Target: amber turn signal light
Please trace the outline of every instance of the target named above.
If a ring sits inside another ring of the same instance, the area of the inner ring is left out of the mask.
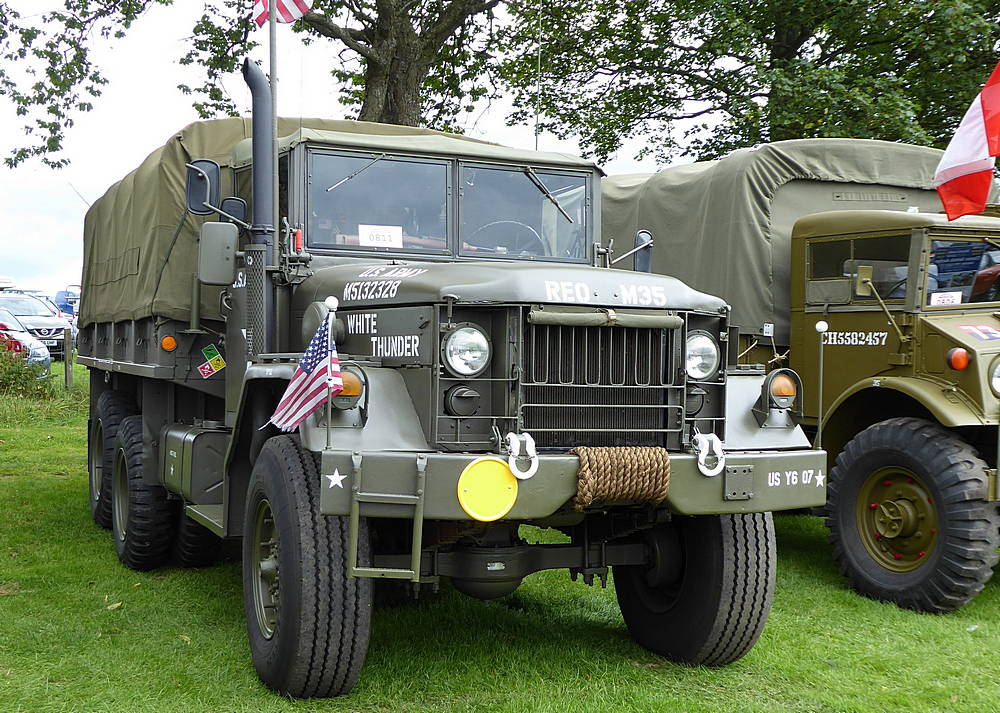
[[[175,337],[170,335],[162,337],[160,344],[161,347],[164,351],[171,352],[175,350],[177,346],[177,342]]]
[[[340,393],[341,396],[359,396],[362,392],[362,385],[360,377],[352,371],[345,371],[341,373],[344,388]]]
[[[947,354],[946,360],[949,367],[954,370],[965,370],[969,365],[971,361],[971,357],[969,353],[965,348],[957,347],[950,350]]]
[[[796,384],[792,378],[784,374],[779,374],[772,379],[770,385],[770,391],[772,396],[779,398],[795,397],[797,392]]]

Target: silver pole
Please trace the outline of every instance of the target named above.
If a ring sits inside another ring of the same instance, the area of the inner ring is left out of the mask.
[[[814,447],[819,450],[822,446],[823,406],[824,376],[824,350],[825,334],[828,329],[828,324],[824,319],[816,323],[815,328],[819,337],[818,382],[818,403],[817,426],[817,434]]]
[[[279,226],[281,222],[279,211],[279,166],[278,145],[277,82],[277,65],[276,0],[269,0],[269,52],[271,95],[271,114],[273,143],[272,147],[273,159],[273,175],[272,196],[274,223],[274,240],[276,249],[279,241]],[[273,254],[276,258],[277,250]]]

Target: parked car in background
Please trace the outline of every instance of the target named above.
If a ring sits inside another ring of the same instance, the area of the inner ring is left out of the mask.
[[[51,356],[47,347],[38,339],[32,335],[10,310],[0,307],[0,351],[22,355],[30,361],[41,364],[44,370],[44,376],[48,375],[51,363]]]
[[[81,291],[79,285],[68,285],[65,290],[61,290],[56,293],[54,300],[55,303],[63,313],[73,316],[75,322],[77,307],[80,301]]]
[[[44,300],[22,292],[5,290],[0,293],[0,308],[4,308],[14,315],[30,334],[39,340],[47,347],[53,359],[59,360],[64,358],[63,329],[74,329],[69,320],[59,315],[59,311],[50,305]]]

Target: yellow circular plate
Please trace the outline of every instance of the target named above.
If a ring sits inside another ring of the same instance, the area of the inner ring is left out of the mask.
[[[469,463],[463,471],[458,482],[457,493],[459,502],[464,511],[475,520],[485,522],[495,521],[508,513],[515,503],[518,492],[518,481],[509,468],[506,462],[498,458],[484,457]]]

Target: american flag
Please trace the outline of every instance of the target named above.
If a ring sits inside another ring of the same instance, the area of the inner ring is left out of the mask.
[[[333,316],[332,311],[324,320],[311,340],[276,409],[269,421],[283,431],[292,431],[327,399],[336,396],[344,389],[335,341],[331,337],[330,326]]]
[[[253,18],[259,28],[268,22],[268,8],[271,1],[276,5],[276,21],[280,23],[290,23],[300,18],[311,9],[312,0],[255,0]]]

